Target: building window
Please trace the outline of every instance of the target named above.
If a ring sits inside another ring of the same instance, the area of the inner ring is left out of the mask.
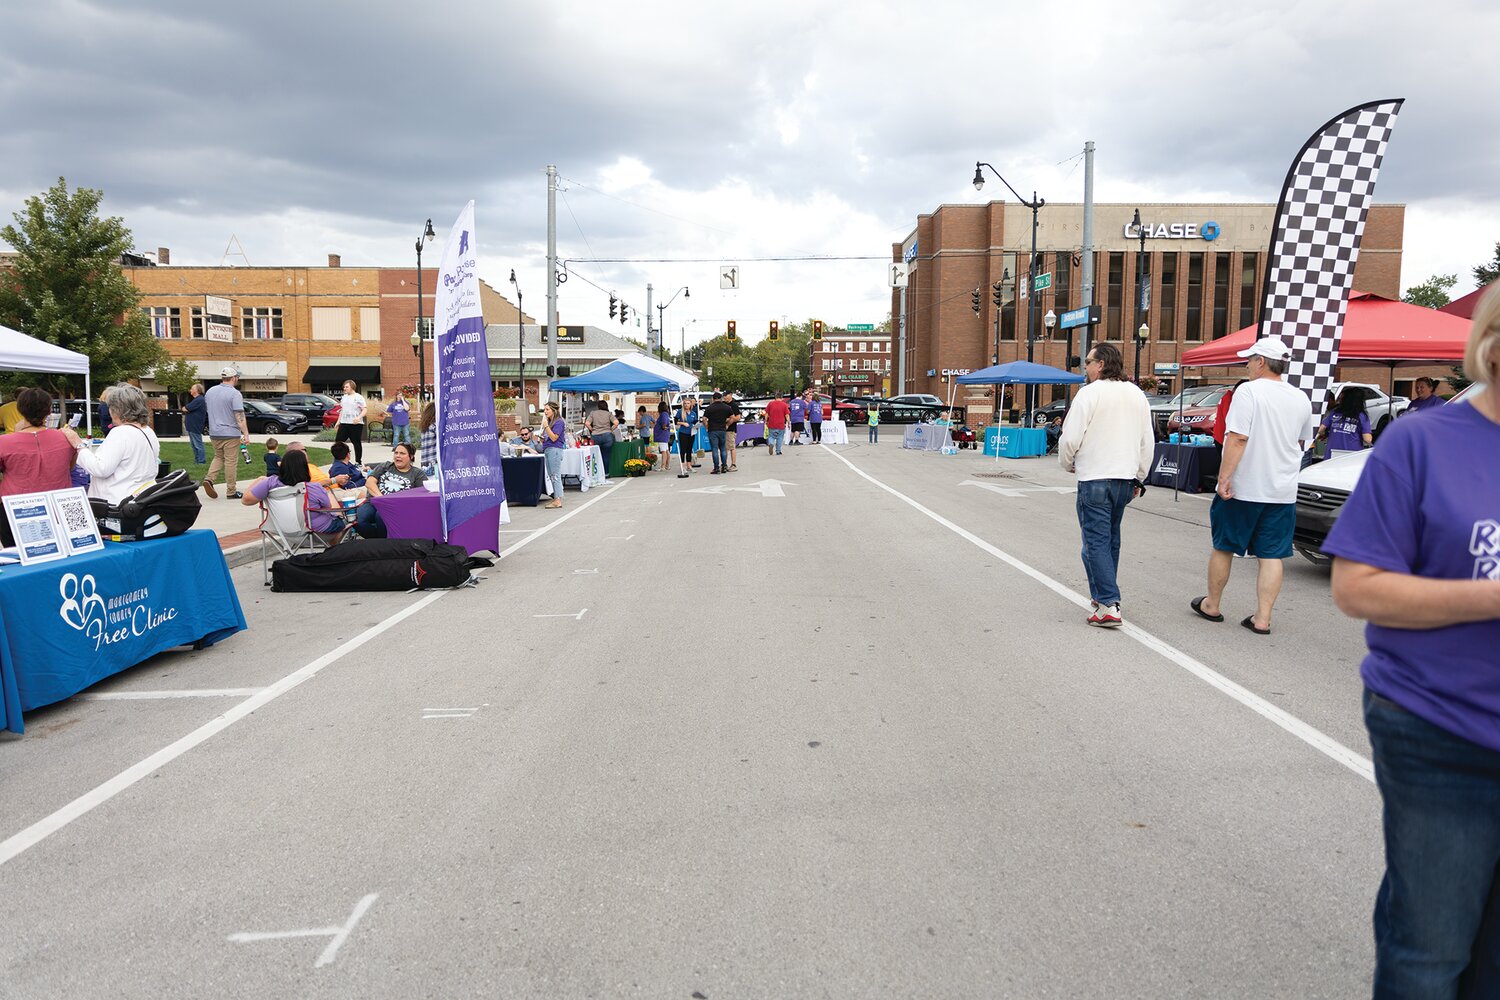
[[[1070,307],[1071,297],[1071,252],[1060,252],[1055,255],[1052,289],[1053,293],[1054,311],[1061,312],[1066,310]]]
[[[822,360],[822,370],[826,372],[831,372],[833,369],[833,359],[825,356]]]
[[[1107,309],[1106,338],[1111,341],[1121,341],[1123,282],[1124,254],[1120,252],[1111,252],[1108,257]]]
[[[147,316],[153,335],[158,339],[178,339],[182,337],[181,326],[180,307],[172,307],[158,306],[156,307],[143,307],[142,312]]]
[[[1202,301],[1204,253],[1190,253],[1187,296],[1186,340],[1191,341],[1202,341]]]
[[[1158,260],[1160,275],[1157,309],[1158,340],[1171,341],[1176,340],[1176,276],[1178,261],[1178,253],[1160,253]]]
[[[275,339],[283,339],[282,309],[278,307],[243,307],[242,312],[242,339],[256,339],[260,340]]]
[[[1256,321],[1257,295],[1256,272],[1258,254],[1245,252],[1242,256],[1242,267],[1240,297],[1240,306],[1238,327],[1242,329],[1253,325]]]
[[[421,319],[421,335],[423,340],[432,340],[434,336],[434,318],[430,316],[423,316]],[[413,330],[414,332],[418,329],[417,320],[414,316],[413,321]]]
[[[203,321],[203,307],[192,307],[190,311],[190,317],[191,339],[204,339]]]
[[[1214,295],[1212,308],[1213,322],[1213,338],[1218,339],[1230,332],[1228,327],[1229,317],[1230,253],[1217,253],[1215,261]]]

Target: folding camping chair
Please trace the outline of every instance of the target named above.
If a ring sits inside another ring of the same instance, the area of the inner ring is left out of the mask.
[[[310,527],[309,513],[317,509],[307,507],[306,483],[293,486],[282,486],[271,489],[261,505],[263,516],[260,524],[263,584],[270,587],[271,580],[268,555],[269,547],[274,547],[282,558],[305,552],[309,553],[332,547],[330,543]],[[341,509],[330,513],[343,514]]]

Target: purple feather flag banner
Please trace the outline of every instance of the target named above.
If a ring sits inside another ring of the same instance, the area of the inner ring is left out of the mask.
[[[1386,146],[1403,100],[1395,99],[1360,105],[1333,118],[1309,138],[1289,169],[1277,209],[1265,279],[1258,337],[1281,336],[1292,350],[1287,379],[1311,397],[1315,420],[1321,417],[1328,388],[1332,384],[1347,305],[1364,228]]]

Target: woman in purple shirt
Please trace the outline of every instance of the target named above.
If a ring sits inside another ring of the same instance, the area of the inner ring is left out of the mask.
[[[547,474],[552,485],[551,501],[544,507],[551,508],[562,508],[562,466],[563,450],[566,446],[566,425],[559,412],[557,404],[548,401],[544,408],[544,419],[542,431],[543,451]]]
[[[1367,654],[1361,666],[1365,717],[1382,801],[1387,868],[1375,905],[1375,997],[1500,997],[1500,662],[1500,423],[1500,291],[1499,287],[1486,294],[1476,311],[1465,357],[1465,371],[1479,381],[1459,399],[1416,420],[1398,421],[1382,436],[1323,548],[1334,560],[1331,592],[1341,611],[1366,621]]]
[[[1372,439],[1370,423],[1359,394],[1345,388],[1339,395],[1322,420],[1317,435],[1319,439],[1327,439],[1327,454],[1339,451],[1357,451],[1370,446]]]

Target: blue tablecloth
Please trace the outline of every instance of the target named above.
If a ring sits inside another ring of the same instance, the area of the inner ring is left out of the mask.
[[[541,495],[547,492],[544,457],[538,455],[534,457],[519,456],[501,459],[505,495],[508,503],[527,506],[537,506]]]
[[[1008,426],[990,426],[985,429],[983,453],[992,456],[997,455],[997,440],[999,456],[1012,458],[1045,456],[1047,449],[1046,428],[1027,428]]]
[[[174,537],[127,543],[107,543],[104,551],[25,567],[7,564],[0,573],[0,721],[7,730],[23,732],[22,712],[62,700],[165,650],[189,643],[213,644],[247,627],[217,536],[213,531],[198,530]]]

